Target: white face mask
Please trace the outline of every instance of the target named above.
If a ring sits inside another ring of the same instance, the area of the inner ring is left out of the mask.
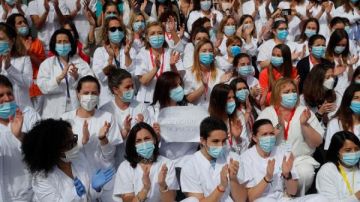
[[[81,107],[85,109],[86,111],[90,111],[94,110],[97,105],[98,105],[99,101],[99,96],[95,95],[81,95],[80,98],[80,103]]]
[[[330,90],[333,89],[335,81],[336,80],[332,77],[330,77],[330,78],[325,80],[323,84],[323,85],[325,88]]]
[[[70,150],[65,152],[64,155],[65,153],[65,158],[61,158],[61,160],[64,162],[68,162],[66,163],[71,162],[78,158],[80,148],[79,147],[77,144],[76,146],[75,146]]]

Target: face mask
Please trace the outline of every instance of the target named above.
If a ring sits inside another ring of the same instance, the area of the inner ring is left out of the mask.
[[[211,1],[201,1],[200,4],[201,10],[206,11],[208,11],[210,9],[211,5]]]
[[[283,107],[290,109],[294,108],[297,102],[297,93],[285,93],[287,94],[282,94],[281,97],[282,97],[281,104]]]
[[[61,158],[62,161],[65,162],[69,163],[70,162],[75,161],[73,160],[77,159],[79,153],[79,149],[81,149],[77,146],[79,145],[74,146],[71,150],[65,152],[64,155],[65,153],[65,158]]]
[[[15,114],[17,107],[16,102],[14,101],[10,102],[6,102],[2,104],[0,104],[0,118],[3,119],[8,119]]]
[[[207,151],[210,156],[216,159],[222,154],[223,150],[223,146],[209,146]]]
[[[241,102],[245,102],[249,94],[249,90],[247,89],[241,89],[243,90],[239,90],[236,92],[236,96]]]
[[[124,32],[122,31],[116,30],[115,32],[111,32],[111,31],[108,32],[109,36],[110,43],[111,42],[117,44],[118,44],[123,40],[124,36]]]
[[[289,34],[287,30],[279,30],[277,33],[277,38],[282,41],[285,41],[288,35]]]
[[[331,78],[325,80],[323,84],[323,85],[325,88],[330,90],[333,89],[334,83],[335,83],[335,79],[333,77],[329,77]]]
[[[95,95],[81,95],[80,98],[80,106],[86,110],[87,111],[91,111],[95,109],[95,108],[98,104],[99,100],[99,96]]]
[[[350,107],[350,108],[356,115],[360,115],[360,102],[358,101],[352,101]]]
[[[1,41],[0,42],[0,55],[4,55],[8,54],[10,50],[9,44],[10,43],[4,40],[3,40]]]
[[[236,31],[236,27],[233,25],[229,25],[231,26],[224,26],[224,33],[226,36],[230,36],[234,35],[234,34]]]
[[[321,58],[325,56],[325,53],[326,47],[322,46],[313,46],[311,51],[313,55],[317,58]]]
[[[18,33],[22,36],[27,36],[29,33],[29,27],[27,26],[22,27],[18,28]]]
[[[241,53],[241,47],[237,46],[231,46],[230,49],[231,54],[234,58],[235,57]]]
[[[276,137],[273,135],[267,135],[269,136],[264,136],[259,138],[259,145],[261,149],[267,153],[271,152],[274,147],[276,143]]]
[[[147,141],[136,145],[135,148],[136,146],[136,151],[138,155],[146,159],[150,159],[152,157],[154,149],[155,149],[155,146],[153,142],[151,141]]]
[[[57,43],[55,47],[55,49],[59,56],[63,57],[68,55],[70,53],[71,49],[71,45],[70,43],[62,44]]]
[[[182,87],[180,86],[179,86],[175,88],[170,91],[170,97],[173,101],[178,102],[182,101],[184,97],[184,91]]]
[[[164,35],[153,35],[155,36],[150,36],[149,38],[149,42],[152,48],[161,48],[163,45],[165,38],[164,40]]]
[[[304,32],[308,39],[309,38],[317,33],[315,32],[317,31],[310,29],[306,29],[305,32]]]
[[[271,64],[276,67],[280,67],[283,63],[283,57],[279,57],[273,56],[271,58]]]
[[[246,66],[242,66],[237,69],[238,70],[238,74],[243,77],[245,77],[249,76],[253,74],[254,70],[252,65],[244,65]]]
[[[235,101],[230,101],[232,102],[227,102],[226,109],[227,114],[230,115],[233,113],[236,107],[236,105]]]
[[[133,23],[133,28],[134,32],[138,32],[140,30],[144,30],[145,28],[145,23],[141,21]]]
[[[213,63],[214,58],[213,53],[200,53],[199,56],[200,63],[206,66],[207,66]]]
[[[105,19],[108,19],[112,17],[116,17],[118,16],[114,13],[110,13],[105,15]]]
[[[15,5],[16,1],[14,0],[5,0],[7,4],[11,6]]]
[[[345,51],[345,46],[336,46],[334,50],[335,52],[335,53],[339,54],[343,53],[344,49]]]
[[[133,89],[123,92],[123,94],[121,98],[123,102],[124,102],[128,103],[132,101],[134,94],[134,90]]]
[[[345,28],[344,28],[348,35],[350,35],[351,30],[350,26],[345,26]]]
[[[360,156],[360,152],[359,151],[357,152],[353,152],[343,153],[342,157],[342,161],[345,165],[349,166],[353,166],[357,164],[359,161]]]

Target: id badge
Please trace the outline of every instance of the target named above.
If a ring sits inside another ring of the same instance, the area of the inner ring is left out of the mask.
[[[281,146],[285,152],[291,152],[292,150],[292,145],[291,144],[287,142],[283,142],[281,145]]]

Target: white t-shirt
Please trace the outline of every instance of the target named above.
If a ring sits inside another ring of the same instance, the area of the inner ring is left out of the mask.
[[[280,133],[277,137],[277,145],[288,147],[292,148],[284,148],[285,151],[291,150],[295,157],[307,155],[311,156],[315,150],[315,148],[311,148],[306,142],[303,134],[301,128],[300,119],[302,112],[307,108],[302,106],[297,106],[295,112],[291,121],[288,133],[288,139],[289,140],[285,141],[284,136],[284,129],[282,129]],[[258,116],[257,120],[262,119],[269,119],[272,123],[275,127],[279,122],[278,116],[273,106],[269,106],[262,111]],[[311,116],[307,122],[315,131],[319,133],[322,138],[324,134],[324,130],[320,123],[317,119],[314,113],[310,111]],[[284,127],[286,127],[288,123],[286,121]]]
[[[358,200],[354,194],[350,195],[348,188],[336,165],[330,162],[322,166],[317,174],[316,181],[316,188],[319,193],[327,198],[331,202],[357,202]],[[346,168],[344,170],[351,186],[353,193],[360,191],[360,169],[356,167],[354,171]]]
[[[239,161],[239,172],[237,173],[237,177],[240,184],[242,184],[248,180],[246,178],[249,174],[244,172],[243,164],[238,155],[232,152],[225,151],[212,163],[203,155],[201,151],[197,151],[196,153],[191,156],[187,163],[182,169],[180,178],[182,191],[185,193],[200,193],[207,197],[215,190],[220,183],[220,174],[222,169],[224,165],[229,163],[231,158],[234,160]],[[220,202],[231,202],[233,201],[230,195],[230,183],[226,189],[221,198]]]
[[[142,48],[144,49],[141,49],[135,60],[136,60],[135,67],[135,75],[137,76],[141,76],[149,72],[154,68],[152,63],[150,51],[148,49]],[[154,77],[147,86],[142,85],[141,84],[138,92],[137,99],[140,102],[152,102],[153,100],[153,95],[155,88],[157,78],[155,75]],[[161,70],[162,72],[171,71],[170,63],[170,59],[172,51],[172,50],[167,48],[165,49],[164,50],[164,55],[161,55],[160,60],[161,64],[159,69],[157,73],[160,77]],[[178,71],[183,71],[184,67],[181,59],[179,59],[179,61],[175,64]],[[153,56],[154,64],[155,62],[155,57]],[[160,69],[163,67],[163,70]]]
[[[334,118],[329,121],[327,128],[325,139],[324,149],[327,150],[328,150],[329,146],[330,146],[331,140],[333,136],[336,132],[343,131],[343,128],[341,123],[338,118]],[[360,140],[360,123],[359,125],[355,125],[353,129],[354,130],[353,132]]]
[[[134,193],[135,195],[139,193],[143,187],[143,183],[142,179],[143,175],[143,171],[140,165],[137,165],[136,168],[131,167],[130,163],[127,161],[123,161],[120,165],[116,174],[114,189],[114,195],[116,196],[129,193]],[[159,172],[161,171],[161,167],[166,164],[168,170],[165,180],[169,190],[178,190],[179,186],[176,178],[175,167],[172,161],[166,158],[159,155],[156,162],[151,165],[150,172],[149,176],[151,184],[151,188],[147,196],[147,201],[160,201],[160,193],[159,189],[158,180]]]

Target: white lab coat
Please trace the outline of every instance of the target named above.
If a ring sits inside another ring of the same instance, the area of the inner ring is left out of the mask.
[[[142,176],[143,178],[143,171],[139,164],[134,168],[131,167],[129,161],[125,161],[121,163],[121,164],[116,174],[115,185],[113,194],[118,197],[123,194],[129,193],[133,193],[136,195],[140,192],[143,187]],[[169,190],[178,190],[179,186],[176,177],[175,171],[175,167],[172,161],[164,157],[159,155],[156,162],[151,165],[150,172],[149,176],[151,184],[150,189],[147,196],[147,201],[160,201],[160,194],[158,182],[158,177],[161,170],[162,165],[166,164],[167,168],[168,168],[167,175],[165,180]]]
[[[208,159],[203,155],[201,151],[197,151],[196,153],[191,156],[187,163],[183,167],[181,171],[180,181],[182,190],[183,192],[194,193],[202,193],[207,198],[217,187],[220,183],[220,174],[223,167],[230,162],[230,158],[240,162],[239,166],[239,172],[237,173],[237,177],[240,184],[242,184],[248,180],[245,177],[244,172],[243,164],[240,160],[240,157],[236,154],[232,152],[224,151],[223,154],[216,159],[215,166],[213,167]],[[220,202],[231,202],[233,201],[230,195],[230,183],[226,189],[221,198]]]
[[[201,10],[193,10],[195,11],[191,11],[188,17],[187,24],[187,28],[189,33],[191,33],[193,23],[198,19],[204,17],[206,17]],[[216,15],[216,22],[213,22],[212,16],[210,19],[212,28],[213,27],[217,27],[220,23],[222,20],[223,16],[221,12],[213,8],[212,8],[211,12],[211,16]]]
[[[270,39],[266,41],[259,47],[258,52],[257,60],[258,62],[267,61],[267,60],[270,61],[271,59],[273,49],[276,45],[274,39]],[[297,43],[287,40],[284,44],[288,46],[290,48],[291,52],[298,52],[302,51],[302,46],[300,47]]]
[[[193,43],[187,43],[185,46],[185,48],[183,54],[183,60],[184,68],[185,70],[189,69],[193,66],[194,56],[194,50],[195,48]]]
[[[16,58],[12,57],[10,61],[10,67],[6,70],[5,71],[4,64],[5,61],[3,61],[2,66],[3,68],[0,69],[0,74],[6,76],[10,80],[13,85],[13,93],[16,101],[19,106],[23,107],[27,106],[32,107],[32,105],[29,94],[29,90],[30,86],[32,83],[32,78],[33,74],[32,65],[30,59],[30,57],[26,56],[22,56],[24,57],[18,57]]]
[[[70,100],[71,106],[67,106],[67,87],[65,78],[58,84],[55,78],[62,73],[62,69],[60,65],[59,61],[56,56],[52,56],[41,63],[38,74],[37,79],[37,83],[42,93],[44,98],[44,102],[42,114],[42,118],[58,118],[64,113],[65,113],[67,108],[71,110],[78,108],[78,101],[76,91],[77,82],[81,77],[88,75],[94,75],[88,64],[84,61],[77,55],[75,55],[69,59],[69,64],[73,63],[78,69],[79,78],[76,80],[68,73],[67,77],[68,79],[70,95]]]
[[[74,185],[74,180],[68,176],[61,170],[56,166],[45,177],[45,173],[40,173],[33,176],[33,180],[32,185],[34,190],[35,196],[35,200],[39,202],[51,202],[49,201],[58,202],[86,202],[91,201],[95,202],[98,197],[103,193],[101,192],[96,192],[91,186],[91,179],[94,173],[90,171],[86,157],[80,152],[77,159],[71,163],[71,168],[73,176],[81,181],[84,186],[86,193],[80,197],[77,194],[76,189]]]
[[[103,69],[108,65],[108,61],[109,55],[106,50],[105,47],[99,47],[94,52],[92,68],[101,85],[100,99],[99,103],[99,107],[100,107],[113,99],[113,95],[112,94],[108,88],[108,77],[103,73]],[[133,76],[135,71],[134,60],[136,53],[136,52],[132,47],[130,51],[130,55],[132,58],[133,62],[127,67],[126,68],[125,62],[125,58],[124,47],[121,47],[120,52],[116,60],[120,62],[120,68],[124,69],[131,73]],[[114,60],[113,58],[112,64],[116,66],[115,58]]]
[[[341,123],[337,117],[332,119],[331,119],[328,124],[325,139],[324,150],[328,150],[329,146],[330,146],[331,140],[333,136],[336,132],[342,131],[344,130]],[[359,138],[360,141],[360,124],[356,125],[354,125],[353,129],[353,133]],[[350,114],[349,116],[351,116]]]
[[[358,200],[354,194],[350,195],[349,190],[348,192],[347,186],[335,164],[330,162],[323,165],[320,169],[317,175],[316,180],[316,187],[318,192],[324,196],[327,197],[330,202],[358,202]],[[360,191],[360,169],[355,167],[355,171],[349,170],[351,169],[343,168],[349,181],[351,187],[354,193]],[[354,176],[354,183],[352,180]]]
[[[144,48],[140,50],[140,51],[136,58],[136,64],[135,75],[137,76],[141,76],[149,72],[154,68],[152,62],[150,53],[149,49]],[[149,83],[147,86],[141,85],[140,86],[137,96],[137,100],[140,102],[147,102],[149,103],[153,101],[153,94],[154,92],[157,79],[155,75],[154,77]],[[171,71],[170,63],[170,59],[172,51],[171,49],[165,47],[164,52],[165,56],[161,55],[160,60],[161,64],[160,67],[164,66],[163,67],[163,72]],[[183,63],[181,57],[175,65],[177,69],[177,71],[181,72],[184,71]],[[158,70],[158,74],[160,74],[161,68]],[[154,57],[154,61],[155,63],[155,59]]]
[[[0,201],[7,202],[7,201],[26,202],[31,201],[33,194],[31,183],[31,176],[27,169],[26,165],[22,161],[23,157],[21,149],[21,143],[12,133],[10,128],[10,124],[7,126],[0,124]],[[35,110],[29,107],[27,107],[22,110],[24,118],[22,130],[24,132],[28,132],[36,122],[40,120],[40,116],[35,112]]]

